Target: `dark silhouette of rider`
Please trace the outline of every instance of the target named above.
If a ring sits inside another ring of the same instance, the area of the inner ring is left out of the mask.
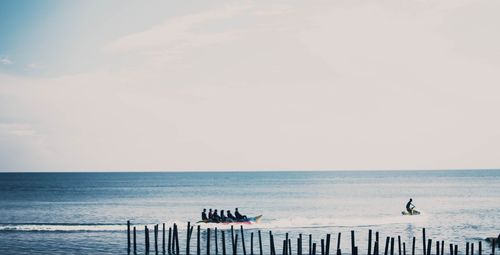
[[[236,218],[238,221],[247,220],[247,216],[245,215],[241,215],[238,210],[238,208],[235,208],[235,214]]]
[[[206,209],[203,209],[203,211],[201,215],[201,217],[203,221],[207,221],[208,220],[206,212]]]
[[[410,198],[406,205],[406,211],[407,209],[408,213],[413,214],[413,210],[415,207],[412,203],[412,198]]]
[[[217,209],[215,209],[212,215],[212,219],[210,219],[214,222],[218,223],[220,222],[220,218],[217,212]]]
[[[210,207],[208,215],[208,219],[211,220],[213,217],[212,209]]]
[[[221,210],[220,215],[220,222],[225,222],[226,220],[226,216],[224,214],[224,210]]]
[[[227,210],[227,221],[231,222],[236,221],[236,218],[231,214],[230,210]]]

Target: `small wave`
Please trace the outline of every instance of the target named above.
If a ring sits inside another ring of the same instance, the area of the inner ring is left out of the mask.
[[[126,229],[126,224],[82,224],[60,223],[0,223],[0,231],[39,231],[62,232],[93,232],[116,231],[122,231]]]

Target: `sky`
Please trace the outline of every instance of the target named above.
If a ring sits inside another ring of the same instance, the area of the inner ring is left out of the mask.
[[[0,2],[0,171],[177,171],[200,170],[342,170],[465,169],[500,168],[500,152],[500,2],[495,0],[402,0],[364,1],[359,0],[309,1],[147,1],[109,0],[69,1],[49,0],[45,1],[5,0]]]

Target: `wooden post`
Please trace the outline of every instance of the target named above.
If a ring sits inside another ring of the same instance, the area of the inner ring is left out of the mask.
[[[326,239],[326,253],[324,254],[329,255],[330,251],[330,243],[331,235],[329,234],[327,234]]]
[[[380,245],[379,238],[379,234],[378,230],[375,234],[375,241],[377,244],[377,246],[376,251],[377,255],[379,254],[379,249]]]
[[[209,255],[210,255],[210,228],[207,228],[207,235],[206,250],[206,254]]]
[[[454,255],[458,255],[458,245],[454,245]]]
[[[165,228],[165,223],[163,223],[162,226],[162,250],[164,254],[165,252],[165,239],[166,235]]]
[[[275,252],[274,239],[272,233],[272,231],[269,231],[270,239],[270,243],[271,255],[275,255],[276,254]]]
[[[392,237],[391,236],[391,241],[390,254],[393,255],[394,255],[394,240],[396,240]]]
[[[127,223],[127,248],[128,252],[130,252],[131,246],[131,242],[130,227],[130,220],[128,220]]]
[[[390,237],[386,237],[385,250],[384,255],[388,255],[389,249]]]
[[[441,243],[441,255],[444,255],[444,240],[442,240]]]
[[[261,232],[259,229],[258,233],[259,241],[259,254],[262,255],[263,255],[263,250],[262,243]]]
[[[368,249],[367,254],[370,255],[371,255],[372,251],[372,231],[373,230],[369,229],[368,236]]]
[[[325,244],[324,239],[321,239],[321,255],[325,255]]]
[[[169,227],[168,243],[168,253],[169,255],[172,254],[172,248],[171,250],[172,244],[172,229],[173,228]]]
[[[473,241],[470,245],[470,252],[471,250],[470,254],[473,255],[474,255],[474,245]]]
[[[450,255],[454,255],[453,248],[453,244],[450,243],[449,246],[450,250],[449,248],[450,252]]]
[[[413,237],[412,240],[412,253],[410,254],[415,255],[416,237]]]
[[[316,243],[313,243],[312,251],[312,255],[316,255]]]
[[[226,255],[226,245],[225,238],[225,234],[224,230],[221,231],[222,235],[222,249],[223,255]]]
[[[428,239],[427,251],[426,253],[427,255],[431,255],[431,249],[432,243],[432,239]]]
[[[240,229],[242,242],[243,254],[246,255],[246,248],[245,244],[244,235],[243,227],[241,224]]]
[[[355,240],[355,235],[354,230],[351,230],[351,251],[354,255]]]
[[[374,244],[374,250],[373,254],[375,255],[379,255],[379,245],[377,241],[375,241]]]
[[[422,238],[423,242],[423,255],[427,255],[426,245],[426,241],[425,228],[423,228],[422,230],[423,240]]]
[[[302,255],[301,246],[301,233],[298,239],[297,237],[297,253],[298,255]]]
[[[312,245],[313,247],[312,240],[312,236],[313,235],[309,234],[309,255],[313,254],[312,253],[312,247],[313,249]]]
[[[282,254],[284,255],[288,255],[287,252],[287,245],[288,247],[286,239],[284,240],[283,241]]]
[[[250,255],[254,255],[253,246],[254,248],[254,234],[255,233],[251,232],[250,241]]]
[[[176,254],[179,255],[180,253],[180,247],[178,233],[178,229],[176,224],[174,224],[175,232],[176,245],[175,250],[176,248]]]
[[[149,253],[149,234],[147,226],[145,226],[145,249],[146,253]]]
[[[436,241],[436,255],[439,255],[440,253],[440,242],[438,241]]]
[[[285,255],[286,255],[290,254],[288,252],[288,242],[289,236],[288,238],[288,233],[285,233],[285,238],[284,242],[285,242],[283,247],[283,251]]]
[[[401,238],[398,234],[398,254],[401,255],[402,254],[401,239]]]
[[[233,255],[236,255],[235,244],[234,229],[233,225],[231,225],[231,241],[233,253]]]
[[[337,246],[337,254],[340,253],[341,238],[341,232],[338,233]]]
[[[404,241],[403,244],[403,255],[406,255],[406,246]]]
[[[200,225],[198,225],[197,228],[197,255],[201,255],[201,249],[200,234]]]
[[[158,225],[156,225],[154,226],[154,230],[155,246],[155,253],[158,253]]]
[[[218,234],[218,230],[216,227],[214,231],[215,245],[215,255],[218,255],[218,242],[217,238],[218,240],[217,236]]]
[[[136,244],[136,228],[134,225],[133,230],[133,237],[134,242],[133,244],[134,252],[135,254],[137,249]]]
[[[478,254],[481,255],[482,255],[482,243],[483,242],[479,241],[478,246]]]
[[[290,255],[292,255],[292,254],[291,239],[288,239],[288,250]]]
[[[234,254],[232,255],[237,255],[237,247],[238,239],[238,235],[236,232],[235,237],[235,241],[233,251]]]
[[[191,225],[189,221],[188,221],[187,225],[187,229],[186,244],[186,255],[189,255],[190,253],[190,237],[191,239],[190,233],[191,235],[190,230],[191,228],[190,224]]]

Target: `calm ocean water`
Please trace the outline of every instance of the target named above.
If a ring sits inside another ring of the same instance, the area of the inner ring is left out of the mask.
[[[261,223],[248,227],[249,231],[273,231],[277,238],[282,238],[286,231],[295,239],[299,233],[312,234],[315,240],[329,233],[343,232],[342,246],[349,250],[349,230],[356,230],[361,250],[365,249],[366,236],[369,228],[380,232],[381,237],[401,235],[402,240],[408,242],[414,235],[420,238],[422,226],[426,228],[430,238],[454,242],[463,245],[468,241],[477,241],[488,236],[497,236],[500,232],[500,170],[477,170],[473,171],[392,171],[360,172],[257,172],[139,173],[0,173],[0,254],[126,254],[126,221],[131,220],[141,230],[138,234],[138,253],[143,253],[143,224],[178,222],[183,231],[186,221],[197,222],[202,208],[232,209],[238,207],[242,213],[249,215],[264,215]],[[414,203],[423,214],[419,216],[402,216],[401,212],[410,196],[414,199]],[[266,238],[263,245],[269,245]]]

